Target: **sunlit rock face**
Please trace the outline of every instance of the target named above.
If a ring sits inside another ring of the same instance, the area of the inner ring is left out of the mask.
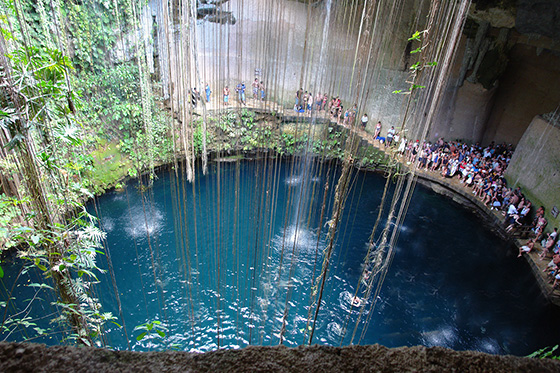
[[[238,83],[244,82],[251,99],[251,83],[256,79],[264,83],[267,99],[274,101],[289,109],[294,106],[295,92],[300,88],[315,95],[322,93],[331,97],[340,96],[346,109],[356,104],[360,112],[367,112],[374,126],[378,119],[387,124],[383,131],[401,122],[405,98],[392,92],[408,89],[409,68],[416,60],[410,53],[413,44],[407,40],[416,31],[424,28],[430,3],[417,0],[370,6],[366,9],[363,2],[342,3],[334,0],[308,1],[280,0],[231,0],[216,2],[199,2],[192,36],[196,41],[195,62],[189,65],[192,75],[187,86],[210,84],[215,98],[219,96],[226,85],[233,91]],[[179,91],[169,67],[170,56],[185,55],[179,48],[182,38],[180,24],[174,21],[169,28],[170,35],[165,35],[160,31],[164,26],[164,17],[157,2],[151,2],[152,12],[158,32],[154,44],[158,46],[155,71],[159,73],[165,99]],[[166,49],[166,39],[170,44]]]
[[[210,84],[216,98],[227,84],[232,91],[238,83],[244,82],[251,98],[251,84],[255,78],[264,83],[268,98],[290,109],[295,104],[295,92],[300,88],[314,94],[323,93],[341,98],[345,107],[358,105],[359,111],[368,113],[371,126],[379,120],[383,122],[382,135],[393,125],[400,126],[403,122],[405,99],[393,92],[407,89],[411,66],[417,61],[410,53],[414,48],[408,39],[416,31],[428,30],[429,1],[400,1],[378,9],[372,19],[361,2],[274,0],[233,0],[225,1],[200,0],[197,5],[195,34],[198,62],[197,78],[188,85]],[[557,49],[559,4],[555,1],[480,1],[473,1],[466,21],[466,25],[453,57],[453,68],[448,77],[444,95],[427,137],[457,138],[487,143],[491,141],[517,143],[535,115],[553,111],[560,101],[560,92],[553,87],[559,75]],[[154,62],[161,72],[164,96],[172,90],[163,73],[167,65],[167,53],[178,54],[178,50],[163,51],[159,32],[155,44],[160,47]],[[369,72],[364,74],[359,68],[359,44],[373,38],[371,53],[365,58],[370,61]],[[152,13],[159,31],[162,21],[156,2],[152,2]],[[370,30],[363,31],[368,20],[378,25]],[[177,38],[179,26],[175,25],[171,28]],[[419,112],[413,118],[428,114]]]

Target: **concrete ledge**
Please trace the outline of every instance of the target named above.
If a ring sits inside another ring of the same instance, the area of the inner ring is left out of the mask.
[[[288,348],[283,346],[269,347],[250,347],[240,350],[220,350],[201,354],[175,351],[153,352],[114,351],[87,347],[59,346],[47,347],[43,345],[18,343],[0,343],[0,371],[5,372],[161,372],[307,372],[370,372],[374,371],[393,372],[437,372],[446,371],[469,372],[560,372],[560,362],[548,359],[535,359],[522,357],[491,355],[479,352],[467,351],[455,351],[440,347],[429,348],[421,346],[396,348],[392,349],[380,345],[339,347],[321,346],[302,346],[295,348]]]

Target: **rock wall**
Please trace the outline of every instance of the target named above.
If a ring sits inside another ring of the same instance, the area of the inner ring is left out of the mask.
[[[509,356],[500,356],[470,351],[455,351],[440,347],[405,347],[390,349],[380,345],[336,347],[324,346],[303,346],[295,348],[288,348],[283,346],[269,347],[250,347],[239,350],[220,350],[202,354],[173,351],[157,352],[143,352],[115,351],[85,347],[81,348],[65,346],[47,347],[43,345],[18,343],[1,343],[0,344],[0,371],[7,372],[139,372],[303,372],[439,372],[446,371],[469,372],[559,372],[560,363],[554,360]]]
[[[485,144],[492,142],[517,144],[528,127],[533,117],[556,110],[560,102],[560,87],[557,83],[560,77],[560,43],[548,38],[536,35],[529,37],[520,34],[513,29],[492,27],[491,19],[476,19],[481,16],[474,11],[464,29],[463,38],[457,52],[454,69],[450,78],[445,99],[437,121],[433,123],[430,135],[434,138],[441,136],[451,139],[464,139]]]
[[[409,66],[415,62],[415,57],[409,54],[411,45],[407,40],[417,30],[424,30],[430,2],[416,0],[380,5],[373,38],[359,32],[364,17],[362,1],[346,3],[334,0],[307,2],[284,0],[230,0],[223,5],[224,11],[232,12],[237,20],[235,24],[223,24],[199,20],[196,25],[197,45],[199,57],[201,81],[210,83],[216,97],[221,97],[222,88],[227,84],[232,92],[232,98],[236,99],[233,89],[241,80],[247,87],[247,98],[252,98],[251,83],[257,78],[263,81],[267,92],[267,98],[283,105],[289,111],[294,105],[295,92],[300,88],[315,94],[326,93],[330,96],[340,96],[345,109],[357,103],[360,118],[363,112],[368,114],[370,126],[374,127],[378,119],[383,122],[383,134],[393,125],[400,125],[403,117],[405,96],[392,93],[398,90],[406,90],[410,87],[406,82],[410,77]],[[369,73],[364,73],[355,62],[359,58],[356,54],[357,46],[366,42],[370,51],[363,68]]]
[[[509,52],[509,62],[503,75],[500,79],[491,115],[488,121],[486,130],[482,139],[485,144],[492,141],[516,144],[520,141],[532,120],[536,116],[556,110],[560,102],[560,86],[557,81],[560,76],[560,53],[525,44],[518,43],[513,46]]]
[[[549,222],[548,231],[560,224],[560,215],[555,219],[550,213],[554,205],[560,209],[560,169],[560,127],[551,124],[540,116],[536,116],[531,122],[529,127],[518,144],[505,175],[511,185],[522,187],[522,192],[535,204],[543,205]]]
[[[252,97],[251,84],[256,77],[264,82],[269,99],[281,104],[287,111],[293,107],[296,89],[302,88],[315,94],[322,93],[341,97],[345,108],[357,103],[360,117],[363,112],[368,113],[370,131],[378,120],[383,122],[382,135],[393,125],[398,128],[402,123],[406,101],[402,95],[395,95],[393,91],[408,89],[409,69],[416,57],[410,54],[412,43],[407,40],[414,31],[425,29],[430,2],[419,0],[397,2],[377,9],[371,36],[363,33],[361,27],[370,15],[363,12],[363,2],[342,2],[334,0],[300,1],[286,0],[230,0],[223,3],[220,9],[233,17],[236,22],[216,22],[204,17],[196,22],[195,35],[198,54],[198,77],[190,80],[203,85],[209,81],[215,97],[219,99],[224,86],[229,85],[235,100],[233,89],[241,80],[247,85],[247,98]],[[560,3],[554,0],[492,1],[474,1],[468,16],[437,117],[432,122],[428,138],[462,139],[486,144],[492,141],[517,144],[534,116],[556,110],[560,101],[560,34],[556,20],[560,10]],[[368,73],[359,72],[357,48],[365,40],[372,40],[366,61]],[[154,11],[157,26],[161,24],[160,14]]]

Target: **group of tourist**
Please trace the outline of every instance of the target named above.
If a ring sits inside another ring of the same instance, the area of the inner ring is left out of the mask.
[[[255,78],[255,79],[251,86],[252,86],[253,99],[256,100],[264,101],[266,96],[264,82],[257,79],[259,78]],[[246,86],[244,82],[239,82],[235,88],[235,92],[237,93],[238,101],[241,105],[246,105]],[[199,92],[196,87],[191,89],[191,103],[195,109],[197,105],[201,100],[201,96]],[[230,103],[229,97],[231,92],[227,84],[223,89],[222,93],[223,97],[223,104],[227,107]],[[207,82],[204,90],[207,104],[211,101],[212,90]]]
[[[294,110],[298,112],[303,113],[314,111],[321,111],[337,107],[342,107],[341,100],[337,97],[332,99],[330,104],[327,106],[328,100],[328,96],[325,94],[321,94],[313,95],[311,92],[305,91],[301,88],[295,92],[295,101]]]
[[[409,141],[406,137],[400,138],[396,132],[393,136],[398,144],[397,154],[401,155],[409,166],[433,172],[437,172],[444,178],[458,178],[465,187],[472,189],[472,194],[479,198],[489,209],[501,211],[505,218],[504,225],[507,232],[512,233],[520,229],[530,230],[532,238],[526,244],[519,248],[519,257],[533,250],[535,245],[539,243],[542,249],[539,257],[542,261],[553,256],[544,271],[549,274],[554,290],[560,285],[560,243],[556,227],[552,232],[545,234],[544,230],[548,223],[544,215],[544,207],[540,206],[532,217],[532,203],[523,194],[520,187],[514,188],[508,187],[503,175],[513,154],[513,149],[512,145],[490,143],[487,147],[482,147],[478,144],[471,145],[457,141],[447,142],[440,138],[432,143],[426,140],[421,144],[419,140]],[[387,138],[380,137],[380,122],[375,131],[375,138],[382,142],[386,142],[387,147],[391,146],[388,133]]]
[[[357,104],[344,110],[341,99],[337,96],[332,96],[329,101],[329,96],[326,94],[320,94],[314,95],[300,88],[297,92],[296,90],[294,110],[300,113],[306,113],[326,111],[330,115],[330,119],[341,125],[348,127],[354,127],[358,110]],[[367,114],[363,114],[360,123],[363,129],[365,129],[369,120]]]
[[[447,142],[440,138],[433,143],[426,141],[420,145],[419,140],[409,142],[404,136],[400,141],[398,152],[404,156],[408,164],[416,164],[417,168],[440,173],[442,177],[452,178],[456,176],[465,186],[473,188],[472,193],[481,199],[485,205],[493,209],[504,209],[512,197],[513,191],[507,188],[503,174],[511,158],[513,150],[512,146],[504,144],[498,145],[493,142],[485,148],[481,147],[478,143],[470,145],[457,141]]]
[[[542,239],[541,244],[543,250],[540,255],[540,260],[545,260],[552,256],[550,261],[545,268],[543,272],[547,273],[548,279],[550,283],[553,283],[553,290],[557,288],[560,284],[560,242],[558,239],[558,229],[554,228],[552,232],[548,233],[545,238]],[[532,242],[533,246],[537,239],[536,237]],[[523,248],[523,246],[520,250],[520,255]],[[526,251],[531,251],[529,250],[523,250]]]
[[[194,109],[195,107],[196,109],[198,102],[202,101],[201,100],[201,96],[200,93],[197,89],[196,87],[195,87],[191,89],[191,103]],[[206,102],[210,102],[210,97],[212,92],[210,87],[208,83],[207,82],[204,89],[206,100]]]
[[[264,82],[258,80],[260,79],[256,78],[251,85],[252,88],[253,100],[258,101],[256,100],[264,101],[266,96]],[[236,87],[235,90],[238,96],[238,102],[243,105],[246,105],[246,95],[245,93],[246,87],[244,82],[239,82]],[[230,92],[228,86],[226,86],[223,91],[223,101],[225,106],[229,105],[229,98]]]

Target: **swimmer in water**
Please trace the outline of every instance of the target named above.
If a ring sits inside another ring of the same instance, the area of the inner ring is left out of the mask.
[[[352,300],[352,305],[356,307],[362,306],[361,305],[361,299],[359,297],[355,296],[354,296]]]

